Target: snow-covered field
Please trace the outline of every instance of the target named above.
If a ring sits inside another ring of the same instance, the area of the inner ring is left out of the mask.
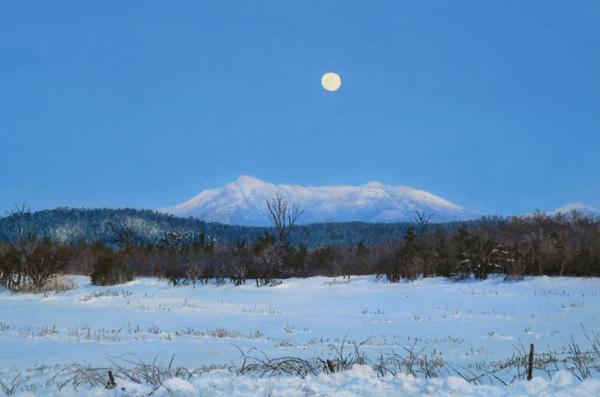
[[[174,287],[159,279],[139,279],[127,284],[111,287],[91,286],[87,277],[74,277],[79,288],[71,291],[47,295],[17,294],[0,289],[0,379],[6,384],[19,373],[31,375],[33,380],[22,383],[21,391],[29,384],[35,395],[42,394],[42,383],[34,381],[33,372],[43,373],[46,381],[53,369],[76,363],[88,363],[94,367],[114,368],[116,362],[126,366],[128,361],[167,362],[175,354],[174,365],[191,369],[217,364],[238,367],[242,364],[242,350],[254,357],[328,357],[344,344],[347,354],[354,352],[354,342],[371,362],[394,353],[406,355],[408,350],[450,363],[463,372],[477,363],[503,361],[526,350],[534,342],[538,353],[563,351],[571,342],[586,352],[593,344],[591,339],[600,329],[600,279],[534,277],[520,282],[505,282],[500,278],[479,282],[452,282],[438,277],[408,283],[390,284],[372,277],[353,277],[350,281],[328,278],[290,279],[277,286],[256,288],[252,282],[242,287],[206,285]],[[304,379],[294,376],[260,377],[256,374],[236,375],[227,370],[218,370],[186,381],[179,379],[165,380],[159,390],[148,385],[136,385],[118,379],[119,387],[126,386],[129,394],[146,395],[154,389],[154,394],[207,395],[340,395],[419,395],[427,392],[433,395],[600,395],[599,373],[592,369],[590,378],[580,383],[577,370],[565,366],[561,372],[554,372],[551,379],[539,370],[534,381],[509,384],[517,373],[516,367],[500,373],[501,380],[482,378],[470,385],[454,372],[431,380],[402,373],[380,377],[368,366],[358,366],[342,373],[310,375]],[[73,392],[67,385],[63,393],[102,395],[113,395],[114,391],[79,389]]]

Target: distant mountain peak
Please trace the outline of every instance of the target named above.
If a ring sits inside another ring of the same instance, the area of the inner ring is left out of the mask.
[[[266,183],[265,182],[259,179],[252,176],[246,175],[241,175],[233,182],[239,184],[237,185],[248,186],[254,186],[263,185]]]
[[[281,195],[302,208],[304,212],[298,222],[307,223],[337,221],[393,222],[409,221],[417,210],[433,214],[432,222],[441,222],[474,218],[474,213],[467,211],[462,207],[434,194],[406,186],[394,186],[375,181],[356,186],[349,185],[339,186],[307,186],[269,183],[249,175],[241,175],[234,181],[221,188],[205,190],[189,200],[173,207],[159,210],[176,216],[191,217],[207,221],[245,225],[269,225],[266,205],[266,201],[277,195]]]
[[[382,183],[377,181],[370,181],[362,185],[366,188],[373,189],[382,189],[386,186]]]
[[[600,216],[600,209],[580,202],[573,202],[575,203],[570,203],[562,206],[558,208],[551,212],[551,214],[557,214],[561,213],[562,214],[567,215],[575,211],[576,211],[585,215]]]

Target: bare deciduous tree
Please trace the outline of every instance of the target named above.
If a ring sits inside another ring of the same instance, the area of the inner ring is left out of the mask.
[[[430,221],[433,215],[424,211],[416,210],[412,219],[412,223],[414,223],[416,228],[417,234],[420,236],[427,234],[429,227]]]
[[[269,217],[276,231],[280,244],[287,245],[289,235],[298,218],[303,212],[297,204],[290,204],[286,198],[278,194],[273,199],[265,201],[269,212]]]

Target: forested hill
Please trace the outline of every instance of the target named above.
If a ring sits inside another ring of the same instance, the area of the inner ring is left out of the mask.
[[[178,231],[190,234],[203,233],[207,238],[218,242],[231,244],[240,241],[252,242],[266,232],[272,232],[271,228],[229,225],[203,222],[192,218],[180,218],[148,210],[126,209],[80,209],[60,208],[28,213],[17,213],[0,218],[0,240],[5,241],[15,237],[19,224],[25,225],[26,229],[62,242],[75,243],[91,243],[97,241],[112,242],[115,228],[127,227],[133,229],[140,243],[151,243],[159,241],[169,231]],[[296,245],[303,243],[309,248],[328,245],[353,244],[360,242],[368,243],[378,243],[403,238],[409,223],[396,223],[390,224],[378,223],[345,222],[347,223],[326,223],[299,225],[293,231],[289,240]],[[451,227],[450,223],[434,227]]]

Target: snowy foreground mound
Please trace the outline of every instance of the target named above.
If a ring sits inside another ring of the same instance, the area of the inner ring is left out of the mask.
[[[22,393],[18,396],[93,396],[97,397],[106,396],[157,396],[201,396],[205,397],[214,396],[270,396],[274,397],[315,396],[379,396],[383,397],[438,396],[480,396],[484,397],[505,396],[540,396],[555,397],[568,396],[591,397],[600,395],[600,380],[590,379],[580,382],[566,371],[558,372],[551,381],[535,377],[531,382],[519,381],[507,386],[473,385],[458,377],[448,377],[428,379],[422,379],[409,375],[400,374],[381,378],[368,366],[355,366],[352,370],[330,375],[310,376],[304,379],[293,376],[281,376],[266,378],[233,375],[227,371],[215,371],[189,381],[173,378],[166,381],[158,388],[131,383],[121,383],[118,390],[105,390],[99,389],[74,391],[66,389],[58,393],[50,390],[40,393]]]

